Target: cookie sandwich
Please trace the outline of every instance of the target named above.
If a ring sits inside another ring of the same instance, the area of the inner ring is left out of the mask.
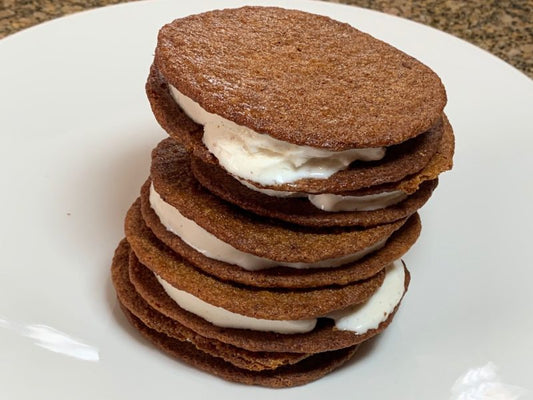
[[[126,317],[139,332],[163,351],[204,371],[235,382],[273,387],[288,387],[308,383],[336,369],[356,354],[357,346],[388,328],[410,283],[410,275],[401,258],[417,240],[422,226],[417,211],[431,196],[440,173],[451,168],[454,148],[453,130],[443,112],[447,96],[438,76],[417,60],[345,23],[299,11],[268,7],[245,7],[212,11],[175,20],[162,28],[145,88],[155,117],[170,136],[153,149],[149,176],[125,218],[125,238],[117,248],[112,266],[113,282]]]
[[[439,173],[450,168],[453,151],[453,134],[443,111],[447,95],[438,76],[427,67],[404,53],[345,24],[323,17],[292,10],[248,7],[235,10],[225,10],[189,17],[163,27],[159,35],[154,61],[147,84],[147,92],[156,118],[169,135],[184,144],[194,157],[194,173],[201,182],[226,200],[254,212],[309,226],[375,225],[403,218],[411,214],[429,198]],[[218,24],[227,24],[233,28],[219,31],[213,27]],[[260,28],[269,20],[269,31]],[[424,170],[432,160],[433,168]]]

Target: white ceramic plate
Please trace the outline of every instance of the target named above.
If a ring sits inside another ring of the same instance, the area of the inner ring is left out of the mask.
[[[151,149],[164,135],[152,115],[143,88],[153,53],[158,27],[175,18],[209,9],[242,5],[240,1],[199,0],[187,5],[173,1],[136,2],[73,15],[19,33],[0,41],[0,180],[2,187],[0,214],[0,399],[160,399],[172,397],[232,399],[238,397],[270,399],[274,391],[228,383],[179,363],[157,351],[131,329],[118,309],[109,276],[109,265],[115,246],[122,236],[123,216],[147,176]],[[325,14],[347,22],[393,44],[431,66],[443,78],[450,99],[446,110],[458,136],[455,169],[442,177],[440,187],[422,213],[424,233],[406,258],[413,276],[411,288],[392,326],[378,339],[364,346],[353,362],[328,377],[304,387],[275,391],[276,398],[449,399],[453,383],[467,371],[493,362],[503,383],[532,389],[533,275],[531,256],[533,145],[533,84],[526,76],[484,51],[444,33],[405,20],[362,9],[320,2],[281,1],[270,3]]]

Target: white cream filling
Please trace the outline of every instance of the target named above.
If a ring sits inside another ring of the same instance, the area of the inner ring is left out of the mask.
[[[302,197],[307,197],[310,202],[316,207],[324,211],[330,212],[349,211],[369,211],[382,209],[400,202],[407,198],[407,194],[402,191],[398,191],[384,192],[375,194],[358,196],[346,196],[326,193],[322,194],[310,194],[259,188],[244,180],[237,179],[239,182],[250,189],[273,197],[289,198]]]
[[[236,178],[240,183],[250,189],[267,195],[273,197],[288,198],[301,197],[305,197],[308,195],[304,193],[285,191],[280,191],[276,190],[259,188],[245,180]]]
[[[321,210],[333,212],[344,211],[369,211],[382,209],[400,202],[407,198],[407,194],[402,191],[392,191],[368,195],[358,196],[345,196],[333,194],[325,194],[309,195],[308,198],[313,205]]]
[[[363,334],[372,329],[376,329],[380,323],[386,320],[400,301],[405,290],[404,284],[405,272],[401,261],[397,260],[386,268],[386,275],[382,285],[366,302],[324,315],[323,318],[334,319],[337,329],[351,331],[357,334]],[[229,328],[246,329],[261,331],[268,331],[286,334],[303,333],[313,331],[318,319],[294,320],[274,320],[258,319],[231,312],[223,308],[212,305],[184,291],[177,289],[160,277],[155,275],[165,291],[179,306],[217,326]]]
[[[207,257],[239,266],[248,270],[259,270],[279,266],[283,266],[300,269],[313,268],[322,268],[335,267],[359,260],[366,255],[374,251],[379,249],[385,245],[386,239],[380,241],[360,251],[340,257],[327,259],[313,263],[285,263],[257,256],[243,252],[222,241],[201,227],[193,221],[185,217],[173,206],[165,202],[155,190],[152,183],[150,190],[149,200],[152,208],[166,229],[180,237],[183,241],[196,250]]]
[[[364,333],[371,329],[376,329],[381,322],[385,321],[400,301],[405,291],[405,271],[401,260],[397,260],[389,265],[386,270],[386,276],[382,285],[367,301],[361,304],[352,306],[345,309],[330,313],[327,317],[334,319],[337,329],[353,331],[359,334]]]
[[[317,323],[317,319],[297,320],[290,320],[286,321],[280,320],[274,320],[258,319],[234,313],[220,307],[212,305],[184,291],[177,289],[156,274],[156,277],[168,295],[182,308],[210,322],[214,325],[221,327],[241,329],[249,329],[259,331],[269,331],[288,334],[306,332],[312,331]]]
[[[208,112],[193,100],[180,92],[173,86],[169,85],[172,96],[177,103],[190,118],[199,124],[204,125],[203,142],[208,149],[218,160],[221,166],[234,176],[264,185],[283,184],[306,178],[324,179],[345,168],[356,160],[367,161],[381,160],[385,154],[385,147],[375,148],[353,149],[342,151],[332,151],[306,146],[301,146],[279,140],[268,135],[259,133],[212,113]]]

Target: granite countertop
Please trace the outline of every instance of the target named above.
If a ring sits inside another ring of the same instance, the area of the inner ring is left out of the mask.
[[[452,34],[485,49],[506,61],[529,76],[533,78],[533,0],[475,0],[471,1],[445,0],[438,1],[424,0],[416,2],[405,0],[329,0],[335,2],[349,4],[372,9],[399,16],[422,23]],[[36,24],[61,16],[87,9],[124,2],[129,0],[64,0],[60,1],[44,0],[3,0],[0,12],[0,38]]]

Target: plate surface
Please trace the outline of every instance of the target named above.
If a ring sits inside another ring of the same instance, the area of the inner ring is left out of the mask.
[[[0,274],[0,398],[11,399],[153,399],[179,395],[185,398],[271,398],[273,390],[230,384],[170,359],[146,343],[128,324],[118,308],[109,278],[109,265],[115,246],[122,236],[123,216],[148,174],[150,150],[165,135],[154,120],[143,90],[159,27],[175,18],[210,9],[243,5],[238,1],[199,0],[191,3],[153,0],[104,8],[59,19],[16,34],[1,41],[0,96],[0,178],[3,190],[0,202],[0,240],[2,255]],[[448,399],[455,380],[470,369],[492,362],[499,368],[501,382],[527,388],[531,397],[532,382],[533,276],[531,254],[533,147],[533,83],[527,77],[495,57],[457,38],[412,22],[363,9],[320,2],[282,1],[268,3],[329,15],[349,23],[400,48],[433,68],[446,84],[449,100],[446,111],[456,132],[457,146],[454,170],[442,176],[439,188],[421,214],[424,228],[420,239],[405,259],[412,273],[411,288],[393,324],[381,337],[365,345],[350,365],[314,384],[275,392],[277,398]]]

